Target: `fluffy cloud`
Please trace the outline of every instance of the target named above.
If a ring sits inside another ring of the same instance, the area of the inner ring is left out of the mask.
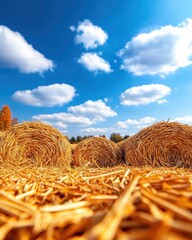
[[[133,125],[140,129],[147,126],[148,125],[154,123],[156,120],[156,118],[147,116],[145,117],[144,117],[138,120],[134,119],[128,119],[124,121],[119,121],[113,126],[121,129],[125,129],[129,127],[129,125],[133,126]]]
[[[48,59],[42,54],[33,48],[32,45],[28,44],[27,42],[21,34],[17,32],[15,32],[11,30],[7,27],[2,25],[0,25],[0,67],[7,68],[12,68],[17,69],[21,72],[26,73],[33,73],[37,72],[41,74],[45,71],[53,69],[54,65],[52,61]]]
[[[15,92],[12,97],[14,100],[24,104],[39,107],[46,107],[61,106],[69,102],[74,98],[75,94],[75,88],[67,84],[55,84],[51,85],[45,86],[40,86],[32,90],[28,90],[20,91]]]
[[[47,114],[42,114],[33,116],[32,119],[40,121],[49,122],[53,125],[57,125],[57,127],[61,127],[61,123],[62,125],[62,127],[70,124],[71,125],[76,124],[74,125],[84,126],[91,125],[95,123],[95,122],[86,117],[80,116],[75,116],[74,114],[62,112],[61,113]]]
[[[143,33],[138,35],[132,39],[126,44],[124,48],[117,53],[118,56],[122,58],[123,62],[121,66],[122,69],[133,73],[134,74],[139,76],[147,74],[152,75],[158,74],[162,76],[170,73],[174,73],[178,68],[186,67],[192,63],[191,59],[192,53],[192,19],[188,19],[182,23],[177,26],[164,26],[159,29],[154,30],[148,33]]]
[[[117,116],[117,113],[108,106],[107,107],[106,103],[101,100],[94,101],[90,100],[89,100],[81,104],[76,106],[72,106],[68,108],[68,111],[74,114],[81,116],[85,116],[90,117],[98,121],[101,121],[106,118],[111,117]]]
[[[150,85],[145,85],[133,87],[128,89],[120,95],[120,100],[122,105],[129,105],[129,106],[133,105],[137,106],[138,105],[144,105],[155,102],[162,103],[166,101],[162,98],[170,94],[171,90],[169,87],[162,84],[148,84]]]
[[[59,129],[62,131],[65,131],[67,127],[67,124],[65,124],[62,122],[53,122],[45,120],[40,121],[42,122],[49,125]],[[33,118],[35,119],[37,117],[36,121],[37,119],[38,121],[38,116],[34,116]]]
[[[118,114],[114,111],[101,100],[95,101],[94,101],[89,100],[84,103],[80,105],[70,107],[66,110],[69,112],[64,112],[49,114],[42,114],[33,116],[32,119],[48,123],[55,127],[59,128],[60,129],[64,129],[71,125],[75,125],[81,127],[89,126],[105,120],[105,119],[109,117],[113,117],[117,115]]]
[[[111,129],[109,128],[85,128],[87,129],[82,129],[78,131],[84,133],[90,133],[88,134],[92,133],[95,133],[100,134],[109,132]]]
[[[70,26],[70,30],[76,32],[75,40],[76,44],[80,44],[82,43],[86,49],[92,49],[104,44],[108,38],[108,36],[106,32],[102,30],[102,28],[92,24],[92,22],[86,19],[82,22],[79,22],[79,23],[76,29],[74,26]]]
[[[64,129],[64,130],[70,126],[76,125],[78,127],[84,127],[92,125],[105,120],[105,119],[109,117],[113,117],[117,115],[118,114],[114,111],[101,100],[95,101],[94,101],[89,100],[84,103],[76,106],[69,107],[66,112],[55,113],[51,114],[42,114],[33,116],[32,119],[47,123],[61,130]],[[82,132],[89,133],[94,132],[95,128],[90,128],[82,130]],[[100,132],[105,131],[98,128],[95,131],[96,132]]]
[[[55,127],[60,129],[64,129],[67,128],[67,124],[64,123],[60,121],[61,122],[50,123]]]
[[[173,120],[175,122],[180,122],[186,124],[192,124],[192,116],[186,116],[182,117],[178,117]]]
[[[126,123],[122,121],[118,121],[114,126],[115,128],[122,129],[126,129],[128,127]]]
[[[102,72],[109,73],[113,71],[111,68],[110,64],[102,58],[96,53],[83,53],[80,58],[79,60],[78,58],[78,63],[82,64],[82,65],[90,71],[95,72]]]
[[[124,122],[128,125],[137,125],[150,124],[156,121],[156,118],[147,116],[138,120],[132,119],[128,119]]]

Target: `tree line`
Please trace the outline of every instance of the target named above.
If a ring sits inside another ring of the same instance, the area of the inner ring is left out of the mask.
[[[128,135],[121,136],[120,133],[112,133],[109,138],[112,141],[116,143],[117,143],[128,138],[130,136]],[[82,137],[82,136],[73,137],[69,138],[69,140],[71,144],[75,144],[80,142],[85,139],[90,138],[95,136],[93,135],[86,135]],[[106,137],[105,135],[99,135],[99,137],[107,138]]]

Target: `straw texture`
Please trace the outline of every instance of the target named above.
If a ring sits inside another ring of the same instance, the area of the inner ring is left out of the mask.
[[[69,142],[65,136],[56,129],[46,124],[39,122],[27,122],[15,125],[8,130],[4,133],[1,139],[0,150],[0,155],[2,160],[1,165],[23,166],[27,166],[31,165],[40,166],[52,165],[53,166],[62,166],[69,167],[72,158],[71,147]]]
[[[113,142],[107,139],[100,137],[92,137],[94,138],[90,138],[86,139],[79,143],[77,145],[74,149],[73,158],[73,165],[76,166],[80,166],[99,167],[109,167],[117,165],[121,163],[122,162],[122,158],[120,150],[118,146]]]
[[[3,136],[4,132],[5,131],[0,131],[0,137]]]
[[[91,239],[108,240],[121,240],[125,239],[140,240],[151,240],[155,239],[162,240],[187,240],[192,239],[192,173],[190,169],[166,168],[162,167],[158,168],[146,167],[139,168],[131,167],[120,166],[112,168],[78,168],[69,170],[51,167],[37,168],[30,168],[0,169],[0,181],[1,185],[0,196],[0,240],[63,240],[67,239],[76,240],[87,240]]]
[[[126,140],[126,144],[124,144],[125,154],[125,159],[127,164],[134,166],[141,166],[145,165],[156,166],[164,166],[169,167],[173,166],[182,167],[192,167],[192,127],[188,125],[175,122],[160,122],[153,125],[142,130],[138,133]]]

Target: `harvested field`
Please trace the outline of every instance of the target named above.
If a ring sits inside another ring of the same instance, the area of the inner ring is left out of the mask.
[[[73,239],[77,240],[90,239],[112,240],[113,239],[139,239],[163,239],[192,239],[192,170],[175,168],[167,168],[163,167],[159,168],[145,167],[139,168],[120,166],[109,168],[78,168],[69,170],[57,168],[46,167],[42,168],[33,167],[35,168],[0,169],[0,239],[12,240],[47,239],[51,240],[66,239]]]
[[[4,131],[0,131],[0,138],[4,133]]]

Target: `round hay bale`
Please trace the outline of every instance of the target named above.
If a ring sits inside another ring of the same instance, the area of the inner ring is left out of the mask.
[[[60,132],[56,129],[49,125],[39,122],[24,122],[26,123],[17,124],[11,127],[3,136],[1,141],[0,150],[0,154],[2,157],[5,164],[21,166],[27,166],[31,165],[36,166],[45,166],[49,165],[59,167],[57,166],[62,166],[69,167],[72,159],[71,147],[69,142],[65,136]]]
[[[73,165],[76,166],[100,167],[111,167],[119,164],[122,162],[121,153],[119,147],[113,142],[107,139],[100,137],[92,137],[94,138],[89,138],[84,140],[77,144],[78,145],[74,148],[73,159]]]
[[[125,160],[127,164],[134,166],[141,166],[145,165],[170,167],[174,166],[181,167],[192,167],[192,127],[188,125],[175,122],[160,122],[153,125],[142,130],[133,136],[126,140],[125,149]]]

